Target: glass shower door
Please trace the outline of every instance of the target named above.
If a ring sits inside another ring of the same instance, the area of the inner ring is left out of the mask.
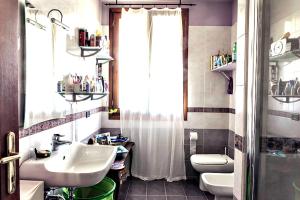
[[[300,0],[256,0],[258,3],[257,15],[261,12],[261,18],[257,17],[258,27],[262,28],[255,33],[261,40],[256,41],[262,48],[260,54],[261,61],[255,73],[257,83],[261,80],[260,88],[255,88],[258,96],[256,104],[252,105],[256,113],[255,130],[253,134],[248,137],[248,151],[250,170],[248,177],[253,175],[255,181],[252,180],[253,197],[248,199],[259,200],[300,200]],[[250,37],[249,46],[251,42],[251,35]],[[255,110],[258,106],[261,109]]]

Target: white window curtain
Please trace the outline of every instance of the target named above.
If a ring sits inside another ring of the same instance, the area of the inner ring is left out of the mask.
[[[170,181],[185,179],[184,148],[183,109],[183,63],[182,26],[181,9],[177,9],[154,9],[150,10],[140,9],[130,9],[127,11],[123,9],[120,21],[119,38],[119,75],[121,123],[122,134],[127,135],[136,144],[133,159],[132,174],[144,180],[160,179],[164,178]]]
[[[66,33],[62,32],[58,34],[58,28],[51,24],[48,18],[46,18],[44,24],[46,24],[46,30],[42,30],[26,22],[26,83],[25,112],[24,128],[27,128],[35,124],[52,119],[61,118],[65,116],[66,109],[70,106],[56,93],[58,77],[60,73],[59,68],[64,66],[58,66],[58,60],[64,58],[56,57],[54,56],[59,54],[59,49],[64,50],[63,46],[66,40]]]

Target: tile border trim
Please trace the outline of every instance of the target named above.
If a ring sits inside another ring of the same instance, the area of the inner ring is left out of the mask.
[[[108,109],[109,110],[107,106],[101,106],[103,107],[98,107],[93,109],[67,115],[63,118],[58,119],[54,119],[42,122],[34,125],[26,129],[20,128],[19,129],[19,138],[21,138],[35,134],[55,127],[74,121],[78,119],[84,118],[86,116],[86,112],[90,111],[90,114],[94,114],[100,112],[108,112]],[[235,109],[231,108],[226,108],[206,107],[188,107],[188,112],[207,113],[228,113],[235,114]]]
[[[280,137],[261,137],[260,151],[261,153],[265,153],[275,151],[288,151],[288,153],[298,153],[298,149],[300,149],[300,138],[296,138]]]
[[[270,115],[281,117],[292,119],[293,119],[293,116],[296,116],[296,119],[298,115],[299,118],[300,113],[291,112],[276,110],[269,109],[268,112],[269,116]],[[299,120],[295,120],[297,121]]]
[[[246,141],[245,137],[241,136],[237,134],[235,134],[234,139],[235,148],[242,152],[242,153],[246,153]]]
[[[19,128],[19,138],[21,138],[36,134],[37,133],[65,124],[76,120],[78,119],[85,118],[86,116],[86,112],[90,112],[91,115],[100,112],[108,111],[108,108],[106,107],[98,107],[93,109],[87,110],[80,112],[67,115],[64,118],[54,119],[42,122],[34,125],[26,129],[23,128]]]
[[[235,114],[235,109],[233,108],[226,108],[210,107],[188,107],[188,112],[193,112],[210,113],[228,113]]]

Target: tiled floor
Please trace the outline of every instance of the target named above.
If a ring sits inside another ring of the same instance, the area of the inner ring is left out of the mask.
[[[163,180],[151,181],[144,181],[134,178],[125,182],[120,189],[119,200],[212,200],[215,198],[211,194],[200,191],[199,187],[197,182],[192,180],[173,182],[168,182]]]

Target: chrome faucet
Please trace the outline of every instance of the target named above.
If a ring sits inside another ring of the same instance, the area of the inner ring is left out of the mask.
[[[64,137],[64,135],[56,134],[54,134],[52,138],[52,151],[56,151],[58,150],[58,146],[65,144],[69,144],[73,143],[71,141],[61,140],[59,139],[62,137]]]

